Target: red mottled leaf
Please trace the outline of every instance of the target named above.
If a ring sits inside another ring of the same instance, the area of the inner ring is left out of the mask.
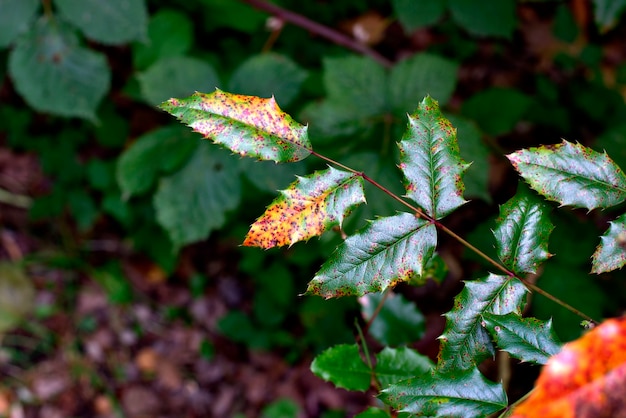
[[[550,418],[566,418],[570,417],[587,418],[604,418],[626,417],[626,342],[626,318],[608,320],[579,339],[565,345],[559,354],[550,358],[542,371],[530,396],[514,410],[512,417],[519,418],[535,417]]]
[[[280,109],[273,97],[269,99],[228,93],[218,89],[210,94],[196,92],[192,96],[182,99],[173,98],[159,105],[161,109],[173,115],[199,133],[243,156],[255,157],[262,160],[272,160],[276,162],[290,162],[302,160],[312,153],[306,126],[301,125]]]
[[[244,241],[243,246],[256,246],[266,249],[278,246],[291,245],[296,242],[320,235],[325,231],[334,226],[340,226],[344,218],[353,207],[365,201],[363,189],[363,181],[361,175],[338,170],[330,167],[326,170],[316,172],[306,177],[300,177],[286,189],[281,191],[279,196],[268,206],[264,214],[253,224]]]
[[[616,219],[610,222],[610,227],[601,238],[601,242],[594,253],[592,261],[592,272],[598,274],[614,270],[618,268],[622,268],[626,263],[626,214],[623,214]]]

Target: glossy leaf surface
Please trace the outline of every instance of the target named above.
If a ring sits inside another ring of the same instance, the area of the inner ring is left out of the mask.
[[[461,177],[464,171],[468,166],[461,159],[456,138],[456,131],[440,111],[438,103],[427,96],[420,104],[415,113],[409,116],[409,124],[407,130],[399,144],[400,152],[400,167],[406,179],[405,185],[407,196],[416,202],[425,210],[427,214],[436,219],[442,218],[466,202],[463,197],[464,188]]]
[[[596,417],[624,417],[626,409],[626,399],[624,395],[626,388],[626,317],[606,321],[579,339],[563,346],[561,352],[550,359],[542,371],[529,398],[516,408],[512,416],[516,418],[533,417],[558,418],[579,417],[589,418]]]
[[[540,364],[545,364],[550,357],[558,353],[561,348],[561,344],[553,329],[551,320],[543,322],[533,318],[523,318],[515,313],[511,313],[504,315],[497,315],[486,313],[483,315],[484,325],[491,335],[499,348],[507,352],[516,358],[522,361]]]
[[[255,221],[243,242],[243,246],[256,246],[266,249],[278,246],[291,245],[296,242],[320,235],[333,226],[340,226],[344,218],[355,205],[365,202],[362,177],[356,174],[338,170],[331,167],[306,177],[300,177],[286,189],[281,191],[279,196],[268,206],[264,214]]]
[[[599,207],[608,208],[621,203],[626,199],[626,176],[620,168],[604,153],[599,153],[581,145],[564,141],[559,144],[521,150],[507,156],[515,168],[533,189],[548,199],[566,205],[592,210]]]
[[[479,372],[477,367],[466,370],[456,370],[445,372],[438,370],[401,382],[382,391],[381,396],[384,402],[401,411],[409,412],[417,416],[435,417],[433,416],[472,417],[487,416],[507,406],[507,397],[501,385],[488,380]]]
[[[366,293],[381,291],[400,282],[408,280],[415,275],[421,275],[426,265],[432,256],[437,240],[435,226],[411,214],[402,213],[397,215],[378,219],[372,222],[361,231],[347,238],[326,261],[308,286],[307,293],[319,295],[326,298],[350,295],[362,295]]]
[[[453,309],[446,314],[446,326],[441,337],[441,349],[439,355],[439,368],[446,370],[455,370],[468,369],[478,364],[483,360],[495,354],[494,348],[489,335],[482,325],[483,315],[487,313],[502,315],[512,312],[520,313],[526,291],[524,286],[518,279],[492,274],[484,278],[465,282],[465,287],[455,299]]]
[[[496,227],[493,232],[495,237],[498,256],[505,266],[516,273],[535,273],[540,263],[552,256],[548,251],[548,239],[553,226],[549,219],[548,214],[550,207],[523,186],[518,189],[516,195],[500,207],[500,214],[496,222]]]
[[[592,261],[592,273],[601,273],[611,271],[623,267],[626,263],[626,214],[623,214],[613,221],[610,222],[610,227],[601,238],[601,242],[594,253]]]
[[[306,126],[300,125],[279,108],[275,100],[227,93],[218,89],[212,94],[196,93],[184,99],[171,99],[161,104],[160,108],[173,115],[198,132],[217,143],[222,144],[237,154],[278,162],[290,162],[302,160],[312,153]]]
[[[371,377],[372,373],[368,367],[363,361],[360,356],[359,350],[357,344],[342,344],[331,347],[320,354],[313,360],[311,367],[311,371],[316,375],[324,380],[332,382],[335,386],[349,390],[364,391],[370,387]]]

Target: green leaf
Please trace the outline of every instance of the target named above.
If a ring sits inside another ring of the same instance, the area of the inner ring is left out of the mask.
[[[463,103],[462,112],[468,117],[475,120],[481,128],[487,133],[494,136],[501,135],[512,131],[517,124],[524,116],[532,104],[532,99],[526,95],[516,90],[496,87],[484,90],[472,96]]]
[[[499,37],[507,39],[511,39],[517,23],[516,18],[516,4],[515,0],[500,0],[490,3],[488,7],[481,7],[473,0],[448,0],[448,7],[454,20],[462,27],[472,34],[479,36],[491,37]]]
[[[601,32],[606,32],[615,26],[624,10],[626,9],[626,0],[593,0],[595,22],[599,27]]]
[[[212,66],[204,61],[195,58],[183,56],[175,56],[160,59],[145,71],[137,76],[143,96],[149,104],[156,106],[165,100],[175,97],[183,97],[198,91],[211,91],[220,85],[218,76]]]
[[[406,347],[393,348],[385,347],[381,352],[376,355],[376,365],[375,370],[376,376],[382,387],[385,388],[409,378],[421,375],[431,370],[435,364],[427,357],[410,348]]]
[[[373,407],[369,407],[369,408],[362,412],[354,416],[354,418],[391,418],[389,414],[385,411],[381,409]]]
[[[438,101],[443,106],[448,102],[456,86],[457,78],[458,64],[440,56],[427,53],[420,53],[401,61],[392,68],[389,78],[389,93],[390,101],[395,113],[403,116],[415,108],[416,98],[429,96]]]
[[[520,313],[525,299],[526,288],[518,279],[491,274],[487,277],[472,281],[466,281],[464,288],[455,299],[453,309],[446,314],[446,326],[441,337],[441,349],[439,355],[439,367],[443,370],[457,371],[474,367],[485,359],[496,354],[488,334],[481,324],[483,315],[488,312],[501,315],[513,312]]]
[[[266,249],[277,246],[290,245],[319,235],[334,226],[341,226],[343,219],[351,210],[355,206],[366,201],[363,192],[363,178],[357,174],[339,170],[330,167],[326,170],[316,172],[306,177],[300,177],[279,195],[267,208],[264,214],[259,217],[251,227],[243,243],[244,246],[256,246]]]
[[[234,71],[229,83],[229,90],[236,93],[254,96],[267,97],[274,96],[282,106],[288,106],[298,95],[301,85],[307,76],[307,72],[285,56],[274,53],[267,53],[250,57]]]
[[[611,271],[623,267],[626,263],[626,214],[623,214],[616,219],[610,222],[610,228],[602,235],[600,244],[593,255],[592,264],[592,272],[598,274]]]
[[[250,159],[243,159],[239,161],[240,169],[247,179],[260,190],[274,193],[279,190],[287,188],[292,181],[294,177],[305,174],[305,164],[300,162],[289,164],[276,164],[271,161],[257,161]]]
[[[105,1],[93,0],[54,0],[55,4],[67,20],[79,28],[89,38],[105,44],[123,44],[135,40],[145,40],[148,16],[145,0],[109,0]]]
[[[22,266],[15,263],[4,261],[0,261],[0,332],[4,333],[17,326],[35,307],[35,289],[32,281],[27,275]]]
[[[0,49],[9,46],[16,38],[19,34],[27,30],[31,24],[40,6],[41,2],[37,0],[0,0],[0,10],[3,10],[0,14]]]
[[[399,294],[391,294],[383,300],[383,295],[379,293],[367,295],[360,300],[362,307],[362,312],[365,320],[369,321],[375,311],[378,313],[370,325],[369,329],[369,333],[379,341],[385,345],[390,346],[396,346],[417,341],[422,337],[425,329],[425,319],[422,313],[418,310],[416,305]],[[379,308],[379,303],[384,303],[383,307]]]
[[[171,114],[201,134],[239,154],[277,162],[290,162],[302,160],[310,154],[312,149],[308,138],[307,127],[299,124],[280,109],[273,98],[266,99],[250,96],[236,95],[217,90],[210,94],[196,93],[186,99],[171,99],[160,105],[161,109]]]
[[[188,160],[192,152],[197,149],[197,141],[194,135],[187,129],[181,126],[169,126],[149,132],[141,136],[128,148],[124,152],[118,160],[116,172],[117,181],[125,198],[144,193],[149,190],[161,174],[171,172]]]
[[[551,320],[544,322],[534,318],[523,318],[517,314],[511,313],[504,315],[496,315],[489,313],[484,313],[483,318],[485,327],[489,332],[495,341],[499,348],[509,353],[513,357],[522,361],[545,365],[549,357],[558,353],[561,348],[561,344],[553,329]]]
[[[392,5],[394,13],[397,17],[406,32],[411,32],[418,28],[431,25],[441,19],[445,11],[445,2],[441,1],[427,1],[405,0],[392,0]]]
[[[456,138],[456,131],[442,114],[436,101],[427,96],[420,104],[415,113],[409,116],[409,125],[399,145],[400,151],[400,168],[404,173],[406,180],[405,185],[408,197],[418,203],[428,215],[436,219],[440,219],[455,210],[466,202],[463,198],[464,187],[461,178],[463,173],[468,166],[461,159]]]
[[[267,20],[268,17],[266,13],[242,2],[234,2],[231,0],[199,0],[205,13],[205,18],[203,22],[206,30],[221,28],[227,28],[251,34],[256,33],[263,25]]]
[[[238,206],[240,200],[241,188],[237,164],[228,153],[204,143],[200,143],[195,153],[183,168],[171,176],[162,178],[159,182],[158,188],[153,200],[158,222],[167,232],[176,251],[184,245],[207,238],[212,230],[224,225],[226,212]]]
[[[409,412],[418,416],[437,417],[449,416],[454,417],[485,417],[507,406],[507,397],[502,385],[488,380],[474,367],[468,370],[453,370],[446,372],[438,370],[407,380],[383,390],[381,396],[384,402],[403,412]]]
[[[317,376],[326,381],[332,382],[335,386],[349,390],[360,391],[365,391],[370,387],[371,377],[371,371],[361,358],[357,344],[341,344],[330,348],[318,355],[313,361],[311,365],[311,371]]]
[[[144,43],[135,42],[132,47],[134,67],[138,69],[144,69],[151,65],[155,62],[162,58],[183,55],[190,49],[193,43],[193,24],[187,15],[175,10],[167,9],[159,9],[155,14],[151,16],[148,25],[148,41]]]
[[[551,256],[548,250],[548,240],[553,227],[548,216],[550,207],[521,184],[516,195],[500,207],[500,214],[496,222],[496,227],[493,232],[495,237],[498,256],[505,266],[517,274],[528,273],[535,273],[540,264]]]
[[[371,221],[367,227],[346,239],[327,260],[309,284],[306,293],[319,295],[326,298],[350,295],[363,295],[367,293],[381,291],[400,282],[408,280],[415,275],[421,275],[426,265],[432,256],[437,242],[436,229],[434,225],[409,213],[400,214]]]
[[[463,175],[463,181],[465,188],[465,196],[481,198],[487,202],[491,202],[491,196],[488,189],[490,171],[483,168],[490,166],[489,157],[490,152],[488,148],[482,140],[482,134],[474,122],[465,118],[455,115],[449,115],[448,118],[452,125],[457,128],[457,138],[462,160],[472,162]]]
[[[96,117],[95,112],[99,103],[109,89],[110,81],[110,72],[106,57],[102,54],[79,46],[78,39],[70,27],[57,20],[53,21],[44,17],[39,20],[27,35],[19,39],[9,56],[8,69],[16,89],[29,105],[36,110],[69,117],[76,116],[94,121]]]
[[[564,141],[559,144],[521,150],[507,156],[515,168],[533,189],[548,199],[558,203],[591,210],[598,207],[607,208],[622,203],[626,197],[626,177],[621,169],[604,153],[599,153],[581,145]]]

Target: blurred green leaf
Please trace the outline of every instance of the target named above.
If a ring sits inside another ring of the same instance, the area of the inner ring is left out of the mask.
[[[19,324],[35,307],[35,289],[31,280],[26,274],[22,266],[17,264],[5,261],[0,261],[0,334],[10,330]]]
[[[89,38],[104,44],[122,44],[137,40],[146,40],[148,13],[145,0],[109,0],[105,1],[95,0],[53,0],[56,6],[67,20],[79,28]]]
[[[89,161],[86,165],[87,173],[87,177],[91,186],[96,190],[105,191],[114,185],[114,161],[106,161],[96,158]]]
[[[280,190],[287,188],[289,184],[293,182],[296,175],[303,175],[306,173],[304,163],[298,162],[290,164],[277,164],[271,161],[256,161],[249,158],[239,160],[239,166],[242,172],[249,181],[260,190],[274,193]]]
[[[273,402],[269,405],[263,408],[261,412],[261,418],[297,418],[301,413],[300,407],[294,400],[288,399],[280,399]]]
[[[594,149],[599,152],[606,152],[613,161],[622,168],[622,170],[626,169],[626,124],[620,124],[607,130],[599,136],[593,145]]]
[[[78,39],[70,27],[59,21],[44,17],[40,19],[26,36],[20,38],[9,56],[9,73],[17,90],[29,105],[38,111],[70,117],[74,116],[96,121],[95,111],[98,105],[109,89],[111,75],[106,58],[103,54],[79,46]]]
[[[626,0],[593,0],[595,22],[599,27],[601,32],[605,32],[614,27],[626,7]]]
[[[411,32],[418,28],[431,25],[441,19],[445,11],[445,2],[436,0],[437,1],[402,0],[392,0],[392,5],[394,13],[406,31]]]
[[[125,198],[147,192],[156,181],[160,175],[172,172],[184,163],[198,147],[198,137],[187,129],[178,125],[174,125],[149,132],[138,138],[118,159],[116,174],[117,181]]]
[[[354,416],[354,418],[390,418],[390,415],[385,411],[381,409],[373,407],[369,407],[369,408],[362,412]]]
[[[92,274],[93,279],[104,289],[111,303],[120,304],[127,304],[132,302],[134,298],[133,294],[133,290],[128,278],[125,275],[119,262],[112,261],[107,264],[93,271]]]
[[[278,104],[282,107],[288,106],[298,95],[301,85],[307,76],[307,72],[285,56],[274,53],[267,53],[251,57],[234,70],[229,83],[229,91],[233,93],[263,97],[275,97]]]
[[[143,97],[148,103],[155,106],[170,98],[179,97],[187,97],[196,91],[211,92],[221,85],[217,74],[211,65],[199,59],[185,56],[175,56],[160,59],[143,72],[137,75]]]
[[[67,203],[80,231],[85,231],[92,227],[99,214],[99,211],[92,196],[84,190],[78,189],[71,189],[67,196]]]
[[[474,0],[448,0],[448,7],[455,21],[462,27],[472,34],[479,36],[492,37],[499,37],[507,39],[511,39],[517,23],[516,10],[516,4],[515,0],[500,0],[489,3],[489,7],[482,7]]]
[[[424,374],[431,370],[434,366],[433,362],[427,357],[408,347],[403,347],[395,348],[385,347],[381,352],[376,355],[376,365],[375,370],[377,378],[383,388],[389,387],[391,385],[399,383],[404,380]]]
[[[0,13],[0,49],[9,46],[16,38],[19,34],[26,31],[31,25],[36,13],[40,6],[41,2],[37,0],[0,0],[0,9],[3,13]]]
[[[592,273],[601,273],[611,271],[623,267],[626,263],[626,214],[623,214],[616,219],[610,222],[610,228],[602,235],[600,244],[597,248],[593,255],[592,264]]]
[[[360,356],[359,350],[357,344],[342,344],[329,348],[315,358],[311,365],[311,371],[317,376],[326,381],[332,382],[335,386],[349,390],[360,391],[366,391],[370,386],[372,374],[369,368],[363,361]]]
[[[236,207],[240,202],[241,187],[238,168],[236,162],[228,152],[206,143],[201,142],[187,164],[174,174],[161,178],[153,201],[158,222],[167,232],[176,251],[187,244],[206,239],[211,231],[222,226],[226,220],[226,213]]]
[[[475,120],[480,127],[487,133],[495,136],[504,134],[510,132],[522,118],[532,103],[532,99],[517,90],[496,87],[484,90],[467,99],[463,104],[462,109],[463,114],[468,117]]]
[[[202,8],[204,12],[205,16],[204,22],[206,27],[210,29],[223,28],[229,28],[248,33],[252,33],[261,27],[268,18],[266,14],[242,2],[227,0],[201,0]]]
[[[565,4],[560,4],[557,8],[556,14],[554,19],[553,32],[556,37],[562,41],[570,43],[574,42],[579,33],[579,29],[569,6]]]
[[[383,295],[379,293],[376,293],[367,295],[361,300],[362,312],[366,321],[370,320],[374,312],[379,312],[371,323],[369,329],[369,333],[384,345],[389,346],[396,346],[418,341],[423,335],[425,328],[425,319],[422,313],[418,309],[416,305],[401,295],[391,293],[383,302]],[[385,302],[382,308],[378,309],[380,303]]]

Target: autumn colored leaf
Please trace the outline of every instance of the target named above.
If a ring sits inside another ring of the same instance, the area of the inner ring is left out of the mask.
[[[398,145],[400,149],[400,167],[406,179],[405,185],[407,196],[413,200],[433,218],[439,219],[447,215],[466,202],[463,197],[464,186],[461,179],[463,172],[470,166],[462,161],[456,137],[456,130],[440,111],[438,102],[427,96],[420,104],[415,112],[409,116],[409,125],[401,141]]]
[[[339,170],[330,167],[325,170],[316,172],[306,177],[299,177],[287,189],[280,191],[280,195],[268,206],[264,214],[255,221],[243,242],[243,246],[256,246],[266,249],[278,246],[291,245],[296,242],[320,235],[333,226],[340,226],[344,218],[353,207],[365,201],[363,189],[363,181],[360,175]]]
[[[594,253],[592,260],[592,273],[601,273],[611,271],[623,267],[626,263],[626,214],[623,214],[610,223],[610,227],[601,238],[601,242]]]
[[[408,213],[401,213],[395,216],[380,218],[371,222],[361,231],[347,238],[326,261],[316,275],[310,282],[307,289],[307,294],[315,294],[326,298],[351,295],[361,296],[367,293],[381,291],[395,284],[423,274],[425,267],[432,256],[437,242],[436,228],[432,223]]]
[[[255,157],[262,160],[272,160],[276,162],[292,162],[301,160],[310,155],[312,149],[308,137],[307,127],[299,124],[279,108],[273,97],[268,99],[250,96],[232,94],[217,89],[212,94],[197,93],[183,99],[172,98],[160,105],[161,109],[175,116],[182,122],[190,126],[193,130],[243,156]]]
[[[548,199],[566,205],[592,210],[597,207],[608,208],[622,203],[626,198],[626,176],[621,169],[604,153],[597,152],[580,144],[574,144],[564,141],[559,144],[521,150],[507,156],[515,168],[533,189]]]
[[[515,313],[509,313],[505,315],[496,315],[486,312],[483,316],[483,325],[489,332],[500,349],[509,353],[513,357],[523,361],[531,362],[539,364],[545,364],[550,357],[558,353],[561,348],[561,344],[553,329],[551,320],[545,321],[541,321],[535,318],[523,318],[519,315]]]
[[[534,273],[541,262],[552,256],[548,251],[548,239],[553,227],[548,217],[549,206],[525,187],[520,187],[515,196],[501,206],[496,227],[493,232],[495,237],[498,256],[507,267],[517,274],[526,273]]]
[[[491,338],[482,325],[484,314],[489,313],[501,315],[513,312],[520,313],[526,292],[526,288],[518,279],[499,275],[491,274],[484,278],[465,282],[465,287],[455,299],[453,308],[446,315],[446,326],[443,333],[440,337],[441,343],[438,367],[444,370],[455,370],[468,369],[478,364],[495,353]]]
[[[402,412],[410,412],[413,416],[432,417],[485,417],[506,407],[507,403],[507,397],[502,385],[489,381],[479,372],[477,367],[466,370],[458,370],[444,371],[436,369],[429,373],[422,374],[384,389],[380,395],[384,402]]]
[[[559,354],[549,359],[542,371],[530,396],[514,410],[512,417],[517,418],[537,417],[548,418],[607,418],[626,417],[626,343],[626,318],[609,319],[579,339],[565,345]]]

